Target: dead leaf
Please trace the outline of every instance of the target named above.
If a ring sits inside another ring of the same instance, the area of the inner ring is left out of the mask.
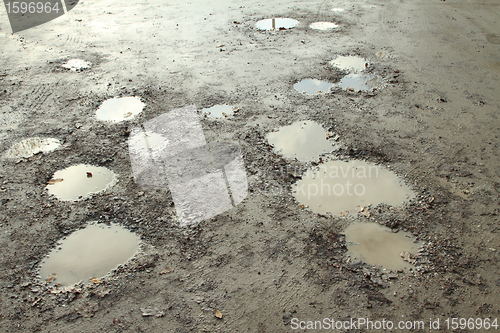
[[[90,281],[91,283],[98,284],[100,283],[100,279],[98,278],[91,278]]]
[[[227,114],[223,112],[222,115],[225,117],[227,117]]]
[[[214,316],[219,319],[222,319],[223,315],[222,312],[216,309],[214,311]]]
[[[338,215],[343,216],[345,216],[349,214],[349,211],[343,211]]]
[[[127,112],[129,113],[125,114],[124,118],[128,118],[132,116],[133,115],[132,112]]]
[[[55,273],[47,277],[46,282],[49,283],[53,282],[56,278],[57,274]]]
[[[166,267],[166,268],[162,270],[159,274],[161,275],[166,274],[174,271],[173,270],[171,267]]]
[[[239,108],[235,107],[233,107],[232,111],[235,113],[239,112]]]
[[[56,179],[52,179],[47,182],[48,185],[52,185],[63,181],[63,178],[58,178]]]
[[[92,178],[93,176],[91,172],[86,172],[87,178]]]

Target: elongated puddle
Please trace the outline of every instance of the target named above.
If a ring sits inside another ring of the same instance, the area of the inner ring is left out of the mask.
[[[380,265],[387,269],[397,270],[414,266],[409,262],[403,260],[403,256],[407,257],[409,253],[416,254],[422,243],[415,243],[403,232],[394,233],[389,229],[375,223],[354,223],[345,230],[346,239],[348,250],[347,254],[366,263],[373,265]]]
[[[291,125],[280,128],[277,132],[272,132],[267,135],[268,141],[284,156],[288,158],[296,158],[301,161],[306,161],[317,160],[321,153],[330,152],[335,149],[331,142],[327,139],[327,133],[320,125],[313,121],[300,121],[294,123]]]
[[[340,56],[335,59],[330,61],[330,64],[333,66],[343,70],[350,70],[355,71],[355,72],[364,70],[368,64],[366,60],[366,59],[360,57],[354,56]]]
[[[314,22],[309,25],[309,26],[311,29],[320,30],[325,30],[323,31],[334,29],[339,27],[336,23],[332,22]]]
[[[20,142],[15,145],[4,154],[4,158],[27,158],[39,153],[47,153],[55,150],[61,146],[59,140],[51,138],[40,138],[36,137],[26,139]]]
[[[233,107],[228,105],[215,105],[212,107],[201,110],[205,113],[212,117],[217,118],[222,118],[233,114]]]
[[[334,84],[316,79],[304,79],[294,85],[294,90],[295,88],[298,92],[307,94],[312,95],[323,93],[330,91],[330,88],[335,85]]]
[[[115,98],[107,100],[103,102],[96,112],[96,118],[102,121],[119,122],[132,119],[141,112],[146,104],[142,103],[138,97],[123,97],[121,98]]]
[[[300,22],[296,20],[289,18],[271,18],[269,19],[265,19],[258,21],[255,25],[257,29],[262,30],[284,30],[293,28]]]
[[[358,74],[350,74],[342,78],[340,82],[343,89],[347,90],[360,91],[370,91],[374,89],[378,89],[382,87],[383,83],[382,79],[376,75],[368,74]]]
[[[62,170],[55,172],[52,178],[48,183],[47,188],[49,194],[53,194],[59,199],[63,201],[75,201],[87,198],[94,194],[101,192],[115,184],[117,180],[116,175],[109,169],[102,167],[80,164],[81,165],[72,166]]]
[[[337,161],[330,161],[308,170],[300,181],[293,186],[293,194],[300,203],[306,205],[314,212],[323,214],[330,213],[337,216],[355,213],[361,206],[376,205],[383,203],[394,206],[399,206],[405,201],[414,197],[414,193],[391,171],[376,165],[362,161],[353,160],[349,162]]]
[[[52,250],[47,257],[42,263],[40,270],[40,275],[43,281],[47,281],[62,286],[68,286],[77,283],[81,281],[88,282],[90,278],[101,278],[119,265],[125,263],[134,256],[139,247],[140,239],[137,235],[118,225],[114,224],[109,225],[99,224],[90,224],[85,228],[77,231],[73,233],[59,243],[56,249]]]

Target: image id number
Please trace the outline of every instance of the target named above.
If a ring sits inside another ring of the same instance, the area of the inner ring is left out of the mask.
[[[12,13],[16,14],[19,13],[23,14],[28,13],[34,14],[35,13],[46,13],[46,14],[54,12],[58,13],[60,9],[57,1],[53,6],[50,2],[44,2],[46,3],[40,2],[6,2],[6,6],[8,14]]]

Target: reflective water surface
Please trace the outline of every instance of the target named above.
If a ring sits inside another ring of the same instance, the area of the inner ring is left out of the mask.
[[[75,201],[87,198],[94,194],[101,192],[115,184],[117,180],[116,175],[110,170],[104,167],[100,167],[82,164],[79,165],[71,166],[65,169],[55,172],[52,178],[48,183],[47,188],[49,194],[53,194],[59,199],[63,201]]]
[[[348,90],[359,91],[371,91],[374,89],[378,89],[383,86],[383,82],[381,78],[375,75],[369,74],[349,74],[341,79],[340,84],[341,82],[342,89]]]
[[[267,135],[268,142],[280,153],[287,158],[296,158],[301,161],[306,161],[317,160],[321,153],[330,152],[335,148],[329,140],[327,140],[327,133],[322,127],[322,126],[313,121],[300,121],[294,123],[291,125],[280,128],[277,132],[272,132]]]
[[[409,187],[400,180],[395,173],[378,165],[362,161],[354,160],[347,162],[337,160],[327,162],[308,170],[302,178],[293,186],[293,194],[298,201],[314,212],[323,214],[330,213],[337,216],[356,213],[362,206],[375,205],[382,203],[394,206],[400,206],[403,202],[413,198],[414,194]]]
[[[115,98],[107,100],[103,102],[96,112],[96,116],[98,120],[104,121],[115,122],[119,122],[132,119],[141,112],[146,104],[142,103],[138,97],[123,97],[121,98]]]
[[[414,266],[407,261],[404,261],[401,255],[404,251],[415,255],[418,251],[418,247],[422,245],[421,243],[414,243],[407,233],[402,232],[394,233],[391,230],[376,223],[354,223],[344,230],[348,250],[347,254],[354,258],[365,262],[372,265],[380,265],[387,269],[397,270]]]
[[[27,158],[32,156],[38,153],[47,153],[55,150],[61,146],[60,141],[56,139],[50,138],[43,138],[36,137],[23,140],[12,147],[4,154],[4,158]]]
[[[271,30],[290,29],[295,27],[299,22],[297,20],[289,18],[273,18],[269,19],[265,19],[258,21],[255,25],[257,29],[262,30]]]
[[[329,92],[330,88],[334,86],[334,84],[316,79],[304,79],[299,82],[295,84],[294,85],[294,89],[301,93],[305,93],[310,95],[314,95],[322,93]]]
[[[62,286],[72,285],[81,281],[88,282],[90,278],[101,278],[119,265],[125,263],[134,256],[139,247],[140,239],[137,235],[118,225],[114,224],[109,225],[101,224],[90,224],[85,228],[77,231],[71,234],[66,238],[60,241],[56,249],[52,250],[42,264],[40,270],[40,275],[43,281],[46,281],[49,276],[55,275],[55,279],[51,284],[59,284]]]

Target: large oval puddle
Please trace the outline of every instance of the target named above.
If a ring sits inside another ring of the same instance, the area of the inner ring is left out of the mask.
[[[353,214],[363,206],[376,205],[383,203],[393,206],[397,206],[414,197],[414,193],[391,171],[376,165],[362,161],[353,160],[347,163],[342,161],[330,161],[308,170],[300,181],[293,186],[293,194],[300,203],[308,206],[313,212],[323,214],[329,213],[338,216],[349,214]]]
[[[353,73],[355,74],[350,74],[342,78],[340,82],[342,89],[353,91],[370,91],[381,88],[383,86],[383,82],[381,78],[375,75],[369,74],[361,74]]]
[[[101,121],[118,122],[132,119],[141,112],[146,104],[142,103],[138,97],[123,97],[121,98],[115,98],[107,100],[103,102],[96,112],[96,118]]]
[[[409,261],[413,254],[417,253],[418,249],[422,244],[413,242],[406,233],[402,232],[394,233],[389,229],[375,223],[354,223],[344,230],[348,250],[347,254],[354,258],[361,260],[371,265],[380,265],[387,269],[398,270],[414,266]],[[408,262],[402,259],[405,257]]]
[[[115,184],[117,180],[116,175],[110,170],[104,167],[90,166],[92,165],[79,164],[81,165],[71,166],[65,169],[55,172],[52,178],[48,183],[47,188],[49,194],[53,194],[59,199],[63,201],[75,201],[87,198],[94,194],[101,192]]]
[[[40,275],[43,280],[56,285],[67,286],[77,283],[81,281],[87,282],[92,278],[100,278],[104,276],[121,264],[125,263],[134,256],[139,247],[140,239],[137,235],[118,225],[91,224],[84,228],[73,233],[59,243],[56,249],[52,250],[42,264],[40,268]]]
[[[255,25],[257,29],[262,30],[284,30],[293,28],[300,22],[296,20],[289,18],[272,18],[270,19],[265,19],[258,21]]]
[[[267,138],[268,142],[273,145],[275,149],[285,157],[290,158],[296,158],[300,161],[306,161],[317,160],[321,153],[331,152],[334,148],[329,140],[327,140],[327,133],[322,127],[322,126],[313,121],[300,121],[294,123],[291,125],[280,128],[277,132],[268,133]]]
[[[334,84],[316,79],[304,79],[293,85],[294,89],[301,93],[312,95],[314,95],[329,92],[330,88],[334,86]]]
[[[350,70],[355,71],[355,72],[364,70],[367,66],[368,64],[366,60],[366,59],[360,57],[354,56],[339,56],[335,59],[330,61],[330,64],[333,66],[343,70]]]
[[[27,158],[39,153],[46,153],[51,152],[55,150],[61,146],[60,141],[56,139],[50,138],[40,138],[36,137],[34,138],[30,138],[23,140],[12,147],[4,154],[4,158]]]

